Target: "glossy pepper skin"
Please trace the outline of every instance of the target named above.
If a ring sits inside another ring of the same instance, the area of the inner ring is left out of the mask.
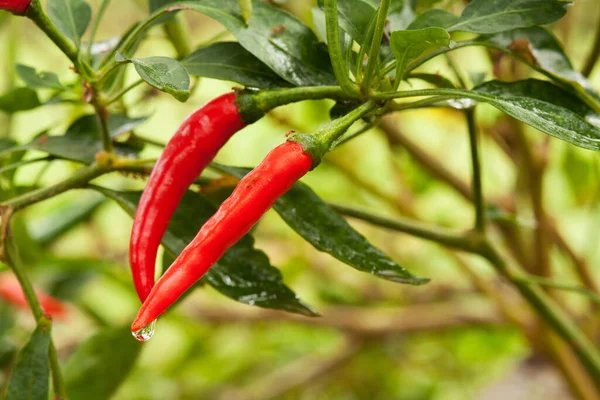
[[[28,309],[29,307],[27,300],[16,277],[10,274],[0,274],[0,298],[16,307],[24,309]],[[67,307],[59,300],[39,290],[36,290],[36,294],[45,313],[57,319],[65,318],[67,313]]]
[[[170,306],[188,289],[205,274],[208,269],[232,246],[244,236],[272,206],[277,199],[288,191],[294,183],[313,168],[312,158],[303,150],[302,144],[289,141],[273,149],[260,164],[240,181],[229,198],[223,202],[215,214],[206,222],[192,242],[184,250],[156,284],[140,310],[131,330],[135,333],[152,322]]]
[[[182,123],[167,145],[155,166],[140,200],[135,216],[131,235],[129,255],[134,284],[140,300],[144,301],[154,285],[154,274],[157,251],[170,219],[185,192],[230,138],[234,134],[245,126],[237,106],[235,93],[229,93],[216,98],[194,112]]]
[[[4,10],[17,15],[24,15],[26,12],[32,0],[0,0],[0,10]]]

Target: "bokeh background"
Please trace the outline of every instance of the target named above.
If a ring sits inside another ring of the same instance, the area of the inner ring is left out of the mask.
[[[413,273],[433,279],[427,286],[413,287],[386,282],[354,270],[311,247],[283,223],[275,213],[269,212],[254,231],[258,246],[283,273],[287,284],[324,316],[314,320],[238,304],[207,287],[195,291],[159,321],[154,339],[142,345],[125,341],[122,348],[106,347],[106,352],[127,354],[126,348],[140,346],[141,353],[131,373],[113,399],[332,399],[339,400],[575,399],[548,355],[532,349],[521,330],[504,321],[495,300],[481,290],[483,281],[492,292],[521,308],[517,294],[480,259],[449,251],[437,245],[351,220],[357,229]],[[140,307],[129,274],[126,255],[132,220],[116,205],[94,193],[80,190],[67,193],[31,208],[16,219],[17,238],[34,283],[71,304],[68,318],[55,324],[53,334],[61,360],[67,362],[79,345],[104,326],[127,326]],[[472,206],[454,190],[423,169],[398,141],[395,133],[417,144],[466,183],[471,178],[468,140],[464,115],[450,109],[407,111],[387,120],[395,129],[373,129],[326,156],[323,165],[303,179],[324,199],[390,217],[407,216],[449,227],[467,229],[472,225]],[[600,225],[598,162],[597,155],[530,130],[530,142],[550,147],[544,180],[545,204],[573,249],[588,260],[597,276],[600,253],[597,247]],[[291,130],[312,132],[328,120],[331,102],[317,101],[282,107],[234,137],[218,155],[217,162],[240,166],[255,166]],[[76,80],[67,60],[31,22],[0,13],[0,94],[19,84],[14,68],[15,62],[57,73],[64,84]],[[165,144],[185,116],[205,102],[233,88],[233,83],[201,79],[191,99],[184,104],[140,86],[125,97],[132,116],[150,116],[136,134]],[[483,134],[484,193],[491,198],[524,197],[524,182],[513,162],[491,137],[504,118],[499,112],[481,105],[476,112]],[[82,106],[58,104],[11,116],[0,114],[0,134],[25,143],[44,130],[59,134],[88,109]],[[585,62],[600,19],[600,8],[595,0],[579,0],[553,29],[577,69]],[[26,341],[35,323],[28,312],[17,312],[0,301],[0,388],[6,383],[14,354]],[[484,48],[465,48],[450,54],[464,76],[494,78],[494,70],[510,70],[523,77],[527,68],[503,59],[492,60]],[[99,29],[98,39],[113,39],[148,12],[145,0],[112,2]],[[17,173],[18,183],[50,185],[69,176],[76,166],[66,161],[22,167]],[[184,14],[192,49],[216,39],[233,39],[214,21],[195,13]],[[137,56],[176,55],[162,28],[156,28],[140,49]],[[90,204],[97,204],[82,222],[46,243],[43,236],[70,213],[91,209]],[[313,0],[286,0],[275,2],[311,25]],[[144,179],[113,175],[97,180],[100,184],[119,189],[143,189]],[[550,253],[552,266],[564,282],[575,282],[571,265],[558,250]],[[532,233],[532,209],[525,203],[513,221],[524,235]],[[459,13],[463,6],[461,1],[417,0],[420,10],[434,5]],[[427,63],[421,70],[453,76],[444,57]],[[584,302],[580,296],[561,292],[557,295],[575,310]],[[600,89],[600,67],[590,78]],[[148,147],[144,154],[150,157],[160,154],[157,148]],[[133,83],[137,78],[130,65],[127,79]],[[89,2],[97,10],[98,0]]]

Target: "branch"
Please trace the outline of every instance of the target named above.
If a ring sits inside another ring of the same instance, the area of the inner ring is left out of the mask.
[[[305,325],[337,329],[357,337],[375,337],[424,332],[436,331],[473,326],[504,326],[508,324],[498,313],[479,310],[475,311],[462,302],[447,302],[436,304],[411,305],[407,307],[383,310],[373,310],[355,307],[332,307],[324,309],[321,317],[316,318],[306,317],[281,311],[263,309],[254,307],[230,306],[225,307],[203,304],[194,305],[188,312],[190,317],[209,323],[238,323],[249,324],[259,322],[271,322],[276,323],[287,322]]]
[[[476,242],[467,234],[457,233],[433,226],[429,226],[419,222],[407,219],[401,219],[397,218],[393,220],[377,216],[351,208],[337,205],[330,205],[331,208],[342,215],[365,221],[374,225],[386,228],[392,230],[409,234],[424,239],[432,241],[447,246],[473,253],[477,252]]]
[[[23,266],[18,249],[11,236],[9,231],[4,239],[4,258],[18,280],[31,311],[36,321],[37,326],[45,326],[49,331],[52,327],[52,321],[46,315],[38,299],[32,284],[27,275]],[[66,390],[55,347],[51,339],[48,356],[52,374],[53,385],[56,398],[66,398]],[[8,222],[3,219],[3,224]]]
[[[46,188],[42,188],[25,194],[21,196],[8,200],[0,204],[0,206],[10,207],[15,211],[22,209],[39,202],[63,193],[74,188],[82,187],[90,181],[102,175],[114,170],[98,164],[84,167],[78,170],[70,177],[62,182]]]
[[[580,360],[586,367],[593,379],[600,381],[600,353],[596,347],[582,332],[569,316],[542,290],[523,281],[526,277],[522,270],[518,267],[509,265],[499,252],[487,242],[482,249],[481,255],[487,259],[496,269],[500,273],[509,279],[550,327],[570,345]]]
[[[486,217],[485,202],[482,187],[482,179],[480,159],[478,145],[478,135],[474,109],[470,109],[465,112],[466,116],[470,141],[471,156],[472,162],[472,172],[473,176],[472,180],[473,194],[473,200],[475,207],[475,230],[481,233],[485,233],[486,223]]]
[[[591,51],[588,56],[582,68],[581,72],[585,77],[589,77],[593,71],[594,68],[600,56],[600,25],[596,26],[596,31],[593,45]]]

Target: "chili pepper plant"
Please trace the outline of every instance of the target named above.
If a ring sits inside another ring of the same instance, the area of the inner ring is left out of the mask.
[[[561,0],[395,0],[241,1],[236,0],[138,1],[35,0],[0,1],[1,59],[7,72],[0,100],[0,267],[2,271],[0,323],[0,388],[7,399],[156,398],[151,386],[134,389],[129,380],[151,373],[138,360],[152,335],[160,353],[172,353],[165,342],[176,321],[194,321],[189,330],[201,330],[212,324],[278,321],[333,328],[341,343],[319,362],[309,349],[307,361],[263,377],[239,378],[250,365],[234,367],[220,378],[222,386],[206,384],[160,398],[298,398],[316,377],[337,376],[343,390],[334,383],[311,389],[328,398],[414,398],[414,380],[375,368],[371,378],[343,378],[342,366],[386,341],[440,329],[481,325],[512,328],[529,357],[542,357],[572,398],[600,399],[600,361],[598,257],[580,246],[584,236],[595,249],[594,212],[598,197],[596,150],[600,150],[600,96],[591,77],[600,51],[600,26],[588,33],[591,53],[572,62],[562,44],[593,6]],[[287,238],[287,252],[311,253],[302,270],[285,266],[284,252],[264,243],[270,226]],[[85,231],[97,238],[93,256],[67,257],[61,249]],[[451,299],[464,294],[458,280],[473,289],[465,309],[445,298],[445,308],[434,312],[439,288],[450,281]],[[94,281],[118,286],[124,302],[102,289],[92,302]],[[192,363],[209,349],[198,340],[199,351],[189,351],[173,363]],[[40,49],[55,62],[29,63],[28,45]],[[125,225],[130,246],[101,239],[117,233]],[[583,210],[587,219],[575,228],[565,210]],[[13,331],[28,332],[20,351],[8,338]],[[396,368],[412,363],[406,346],[399,350]],[[15,318],[26,305],[34,319]],[[97,226],[102,219],[109,221],[108,234]],[[128,11],[135,24],[121,26]],[[381,304],[398,310],[381,315]],[[434,392],[419,398],[450,398]],[[585,224],[589,234],[572,233]],[[162,141],[146,133],[154,127]],[[346,294],[331,301],[341,286]],[[63,339],[78,329],[87,333]]]

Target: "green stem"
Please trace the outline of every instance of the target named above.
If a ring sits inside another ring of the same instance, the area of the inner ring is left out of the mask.
[[[5,248],[5,255],[7,259],[7,263],[15,275],[21,287],[30,309],[37,323],[46,320],[45,313],[38,299],[32,284],[29,279],[26,273],[19,254],[18,249],[14,241],[10,238],[11,234],[9,231],[4,244]]]
[[[0,206],[9,206],[15,211],[19,210],[57,195],[65,192],[71,189],[83,186],[88,182],[114,169],[97,164],[85,167],[78,170],[70,177],[62,182],[46,188],[42,188],[15,198],[11,199],[0,204]]]
[[[38,326],[45,325],[50,330],[53,324],[46,316],[33,287],[25,271],[16,245],[13,240],[7,237],[5,243],[7,263],[17,278],[30,308]],[[55,395],[56,398],[62,399],[66,399],[66,391],[57,353],[53,342],[51,340],[48,356],[51,369]]]
[[[394,111],[402,111],[412,109],[423,108],[433,106],[437,103],[440,103],[444,101],[449,100],[456,98],[456,96],[436,96],[416,101],[412,102],[396,103],[390,103],[388,107]]]
[[[35,23],[56,45],[72,62],[79,73],[87,80],[90,78],[89,74],[93,74],[93,71],[82,63],[79,57],[79,52],[77,48],[72,42],[59,31],[44,11],[39,0],[33,0],[29,6],[26,15],[35,22]]]
[[[429,96],[448,96],[456,98],[469,98],[482,101],[489,101],[488,97],[485,96],[472,91],[459,89],[443,88],[434,88],[430,89],[411,90],[396,92],[388,92],[378,93],[371,97],[375,99],[380,100],[386,100],[402,98]]]
[[[177,58],[180,60],[184,58],[191,53],[191,47],[189,43],[188,39],[190,35],[185,26],[182,19],[181,15],[175,15],[174,17],[165,22],[164,29],[171,43],[175,49],[177,53]]]
[[[53,160],[55,158],[52,156],[45,156],[47,157],[42,157],[38,158],[25,160],[12,164],[7,165],[3,167],[0,167],[0,173],[3,173],[17,169],[23,166],[32,164],[40,162],[49,161]]]
[[[110,130],[107,119],[107,108],[100,104],[97,98],[95,98],[92,103],[96,113],[97,118],[100,128],[100,134],[102,139],[104,151],[108,153],[113,153],[114,151]]]
[[[90,34],[87,52],[91,60],[92,47],[95,41],[96,36],[98,28],[106,10],[111,0],[103,0],[98,10],[91,29]]]
[[[338,21],[338,15],[337,0],[325,0],[325,5],[326,23],[328,46],[331,60],[336,78],[343,91],[351,95],[358,94],[358,89],[352,82],[349,76],[342,49],[340,38],[340,31]]]
[[[375,71],[375,67],[379,61],[379,52],[384,31],[391,0],[381,0],[381,2],[378,13],[377,20],[371,45],[368,57],[367,66],[365,70],[363,85],[362,84],[365,93],[369,93],[370,88],[373,76]]]
[[[324,99],[345,100],[350,99],[340,86],[316,86],[314,87],[302,87],[281,89],[258,91],[249,89],[241,90],[238,93],[236,102],[246,123],[252,123],[263,117],[266,112],[283,105],[306,100],[320,100]]]
[[[373,34],[375,27],[377,19],[377,15],[373,15],[373,17],[369,24],[367,31],[365,35],[365,42],[361,46],[357,57],[355,69],[355,76],[357,81],[362,79],[362,75],[364,64],[364,57],[366,53],[368,40],[369,38],[373,38]]]
[[[105,101],[105,106],[111,105],[112,104],[120,99],[131,90],[143,83],[146,82],[142,79],[139,79],[127,87],[122,90],[113,97],[112,98]]]
[[[547,324],[555,330],[573,349],[592,377],[599,382],[600,378],[600,355],[597,348],[594,345],[581,331],[578,327],[551,299],[544,291],[523,281],[527,277],[517,266],[509,267],[505,260],[501,257],[497,250],[485,241],[479,253],[490,261],[496,268],[501,273],[505,276],[518,288],[521,293],[543,318]]]
[[[67,394],[65,382],[62,373],[59,362],[58,355],[55,345],[51,340],[49,350],[49,360],[50,366],[52,373],[52,378],[54,393],[56,399],[67,399]]]
[[[370,130],[376,126],[378,121],[370,121],[352,133],[335,144],[336,148],[360,136]]]
[[[596,28],[594,42],[591,51],[588,56],[582,68],[581,72],[585,77],[589,77],[593,71],[594,68],[600,56],[600,24]]]
[[[539,285],[541,286],[569,291],[577,293],[587,297],[593,302],[600,305],[600,296],[594,293],[590,290],[585,287],[572,285],[556,282],[551,279],[532,275],[526,275],[528,276],[518,279],[523,283],[531,285]]]
[[[470,141],[470,145],[473,175],[472,180],[473,199],[475,208],[475,230],[481,233],[485,233],[486,225],[485,200],[483,195],[482,182],[482,178],[480,158],[478,144],[478,133],[475,118],[475,110],[472,108],[465,111],[467,122]]]
[[[448,53],[446,53],[446,59],[449,66],[454,73],[456,77],[461,88],[466,89],[467,87],[466,83],[461,74],[458,68],[458,67],[454,61]]]
[[[3,67],[6,78],[6,84],[4,88],[6,92],[13,90],[15,86],[15,73],[16,55],[20,34],[18,30],[20,27],[21,19],[15,18],[10,18],[8,21],[9,34],[11,38],[5,46]],[[0,112],[0,138],[6,137],[10,137],[12,133],[13,117],[13,113],[5,113],[5,117],[3,119]]]
[[[332,209],[342,215],[353,218],[362,220],[377,226],[404,233],[427,240],[433,241],[439,244],[473,253],[477,251],[476,240],[467,234],[457,233],[435,227],[428,226],[413,220],[396,218],[393,220],[378,216],[373,215],[365,212],[342,206],[336,205],[329,205]]]
[[[450,49],[451,48],[441,48],[425,54],[425,55],[411,62],[407,67],[405,74],[407,74],[423,64],[428,61],[442,54],[461,48],[471,46],[482,46],[487,44],[474,40],[470,40],[468,41],[462,41],[456,42],[456,45]],[[385,67],[384,67],[380,73],[381,76],[385,76],[395,68],[396,65],[395,62],[389,64]]]

